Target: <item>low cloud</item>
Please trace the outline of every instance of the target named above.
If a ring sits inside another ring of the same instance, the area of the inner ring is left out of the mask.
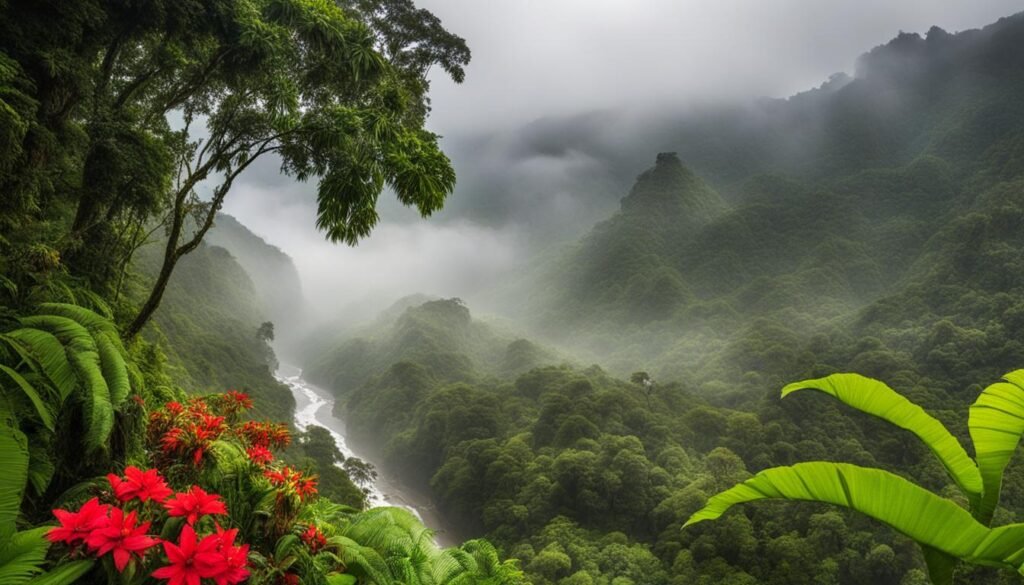
[[[302,184],[279,174],[276,161],[262,161],[243,176],[224,209],[294,258],[312,305],[336,311],[373,311],[406,294],[421,293],[469,299],[541,248],[574,239],[615,210],[637,174],[653,163],[656,153],[690,140],[684,121],[727,103],[749,103],[758,96],[782,97],[820,84],[836,71],[852,72],[857,56],[904,30],[925,32],[933,23],[951,31],[980,26],[1021,9],[1017,1],[938,3],[928,0],[848,2],[838,0],[761,2],[738,0],[715,2],[567,0],[563,2],[419,0],[420,5],[435,12],[451,30],[465,37],[474,53],[465,84],[456,85],[438,75],[433,79],[431,128],[443,136],[443,145],[459,174],[456,190],[443,211],[426,221],[385,194],[380,205],[382,221],[372,235],[355,248],[327,243],[315,229],[315,183]]]

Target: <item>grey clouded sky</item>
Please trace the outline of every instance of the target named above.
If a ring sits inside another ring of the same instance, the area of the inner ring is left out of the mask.
[[[611,211],[645,161],[653,161],[656,145],[645,153],[644,132],[652,111],[681,110],[693,104],[751,99],[760,96],[783,97],[818,85],[834,72],[852,72],[858,55],[904,31],[925,33],[933,24],[952,32],[979,27],[1024,9],[1024,2],[997,0],[702,0],[421,0],[418,4],[435,12],[450,30],[465,37],[474,55],[464,84],[457,85],[438,75],[433,81],[431,128],[442,135],[459,177],[458,188],[444,211],[426,222],[389,200],[382,207],[383,224],[357,248],[329,244],[313,229],[315,186],[276,176],[276,166],[267,163],[247,174],[228,200],[225,210],[294,257],[310,299],[320,305],[374,309],[403,294],[420,293],[469,297],[518,263],[539,240],[575,237],[583,227]]]

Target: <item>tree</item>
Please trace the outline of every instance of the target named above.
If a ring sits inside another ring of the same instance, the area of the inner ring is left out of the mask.
[[[921,544],[932,582],[941,585],[951,584],[958,560],[1016,570],[1021,569],[1021,558],[1024,554],[1024,523],[987,528],[998,501],[1002,474],[1024,431],[1024,369],[1005,374],[1004,381],[988,386],[970,408],[969,427],[978,460],[973,462],[958,441],[940,422],[883,383],[854,374],[840,374],[791,384],[782,390],[783,397],[801,389],[814,389],[833,396],[846,404],[912,432],[928,445],[970,503],[970,511],[887,471],[840,463],[813,462],[769,469],[709,499],[705,507],[693,514],[684,526],[721,516],[732,505],[767,498],[815,501],[851,508],[889,525]]]
[[[365,489],[369,488],[377,478],[378,474],[374,466],[370,463],[355,457],[349,457],[344,460],[343,469],[348,475],[351,481]]]
[[[336,441],[328,429],[317,425],[309,425],[306,430],[298,435],[298,442],[303,448],[306,455],[316,461],[318,467],[325,468],[343,461],[344,457],[337,445]]]
[[[15,195],[7,206],[20,213],[74,208],[74,216],[60,244],[62,256],[75,274],[88,278],[93,288],[108,286],[154,222],[167,234],[161,268],[145,302],[123,332],[128,339],[138,333],[156,310],[178,261],[199,246],[240,174],[256,161],[274,156],[282,172],[299,180],[317,179],[318,227],[332,241],[354,245],[377,224],[376,202],[387,185],[404,205],[415,206],[424,217],[440,209],[454,185],[454,170],[438,145],[438,136],[423,129],[429,110],[427,71],[437,64],[459,83],[471,56],[463,40],[445,30],[435,16],[405,0],[254,0],[227,2],[158,0],[144,5],[101,0],[80,3],[10,1],[0,5],[0,79],[4,89],[2,114],[12,123],[0,175],[0,185]],[[16,222],[4,222],[4,232],[18,227]],[[171,118],[182,119],[184,128],[174,128]]]
[[[437,136],[423,129],[428,109],[426,70],[437,62],[458,82],[470,57],[462,39],[446,32],[429,12],[414,10],[407,1],[358,2],[349,6],[291,0],[267,0],[259,17],[243,10],[230,16],[243,32],[238,38],[215,35],[211,46],[198,60],[203,80],[177,102],[188,124],[202,118],[209,137],[188,143],[179,156],[168,218],[168,238],[160,272],[147,300],[124,332],[128,338],[138,333],[156,310],[176,263],[200,244],[239,174],[263,155],[274,154],[280,159],[282,172],[301,180],[319,178],[317,227],[332,241],[354,245],[377,224],[376,202],[386,184],[404,205],[415,205],[424,217],[439,209],[456,181],[450,162],[438,147]],[[196,189],[206,180],[214,181],[209,202],[200,198]],[[187,219],[195,221],[195,228],[187,234]],[[401,23],[391,22],[391,14],[401,15]]]
[[[648,408],[652,408],[651,399],[655,389],[654,381],[648,373],[644,371],[637,371],[630,375],[630,382],[643,390],[646,400]]]
[[[258,338],[265,342],[272,342],[274,339],[274,326],[272,322],[267,321],[262,323],[258,329],[256,334]]]

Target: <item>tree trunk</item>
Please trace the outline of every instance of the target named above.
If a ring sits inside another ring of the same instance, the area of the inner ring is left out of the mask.
[[[177,262],[180,257],[177,248],[177,237],[180,232],[180,228],[172,231],[171,237],[169,237],[160,272],[146,301],[132,322],[128,326],[123,335],[125,339],[129,340],[135,337],[149,321],[156,310],[159,306]]]

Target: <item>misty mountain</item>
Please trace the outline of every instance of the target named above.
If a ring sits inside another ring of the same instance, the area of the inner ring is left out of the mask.
[[[564,116],[545,116],[510,131],[478,136],[452,147],[459,166],[461,192],[450,204],[450,215],[491,225],[524,224],[535,230],[537,242],[564,241],[566,234],[575,237],[613,210],[639,170],[647,167],[656,152],[676,151],[686,166],[709,183],[730,203],[742,202],[745,182],[761,174],[781,174],[815,182],[880,166],[906,164],[924,153],[967,164],[985,150],[975,141],[1013,140],[1013,129],[1019,115],[1014,98],[1022,65],[1019,44],[1024,15],[1013,15],[980,29],[951,34],[935,26],[923,35],[904,33],[860,56],[853,71],[835,74],[818,86],[786,98],[667,104],[658,107],[609,109]],[[970,125],[990,126],[985,121],[996,121],[990,136],[970,132]]]
[[[528,340],[522,339],[493,325],[474,319],[466,306],[458,299],[423,300],[421,296],[413,296],[398,301],[369,325],[335,338],[311,356],[304,365],[304,374],[307,379],[331,389],[340,397],[348,397],[373,378],[403,363],[414,362],[425,368],[427,374],[439,383],[480,381],[483,376],[511,376],[542,365],[558,363],[562,360],[557,354]]]
[[[305,303],[300,279],[292,258],[254,233],[232,216],[220,213],[206,240],[212,245],[224,248],[232,255],[252,280],[262,312],[275,326],[275,335],[286,344],[296,336],[298,327],[303,324]]]
[[[165,293],[163,301],[154,316],[154,326],[144,332],[147,337],[162,342],[174,383],[195,392],[210,393],[236,389],[250,393],[257,402],[258,415],[289,419],[296,407],[291,392],[272,376],[276,362],[272,348],[256,334],[262,323],[267,320],[263,298],[250,275],[227,249],[203,243],[197,250],[183,258]],[[158,271],[160,246],[149,246],[136,255],[134,266],[150,278]]]
[[[763,101],[751,110],[729,112],[672,126],[675,156],[663,154],[641,174],[612,217],[593,228],[578,243],[539,261],[525,277],[519,275],[503,287],[501,305],[518,307],[513,314],[532,323],[540,335],[624,374],[641,369],[695,380],[710,388],[740,380],[746,372],[773,368],[780,380],[793,378],[802,367],[792,360],[768,360],[755,349],[767,335],[789,340],[798,347],[817,334],[849,335],[868,314],[876,322],[884,307],[931,282],[957,242],[935,234],[958,233],[972,212],[977,222],[1009,222],[1019,201],[1011,195],[1024,169],[1024,103],[1019,98],[1024,87],[1024,15],[1016,15],[980,30],[951,35],[935,27],[924,37],[905,33],[862,56],[854,78],[836,77],[819,88],[782,100]],[[976,227],[991,247],[1024,252],[1007,231]],[[889,326],[911,317],[927,327],[956,311],[949,307],[930,315],[889,314]]]

